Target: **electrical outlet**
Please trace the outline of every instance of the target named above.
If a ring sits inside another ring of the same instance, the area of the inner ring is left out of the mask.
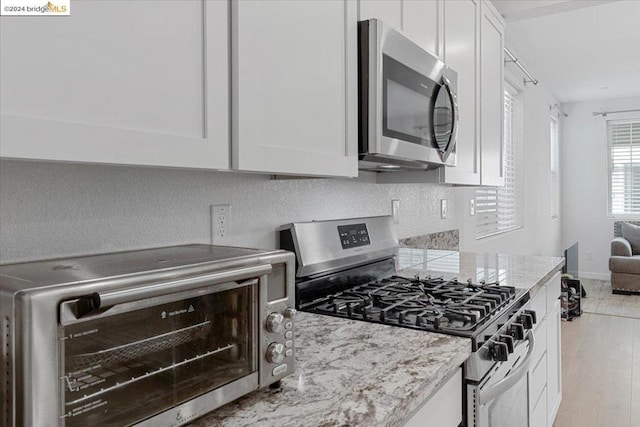
[[[446,219],[447,217],[447,201],[446,199],[442,199],[440,200],[441,204],[441,217],[442,219]]]
[[[399,209],[400,201],[398,200],[392,200],[392,213],[393,223],[395,224],[399,224]]]
[[[470,210],[469,209],[470,216],[474,216],[475,214],[475,199],[471,197],[469,206]]]
[[[585,250],[585,260],[588,261],[592,261],[592,251],[587,250],[586,252]]]
[[[222,204],[218,205],[211,205],[211,244],[222,244],[226,243],[228,236],[228,232],[230,220],[231,205],[227,204]]]

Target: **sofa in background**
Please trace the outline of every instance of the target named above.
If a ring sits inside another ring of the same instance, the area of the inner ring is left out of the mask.
[[[609,268],[611,272],[611,284],[613,293],[640,293],[640,222],[624,221],[616,221],[614,224],[614,237],[611,242],[611,255],[609,259]]]

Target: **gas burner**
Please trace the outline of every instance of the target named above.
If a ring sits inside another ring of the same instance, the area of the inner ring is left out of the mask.
[[[490,284],[476,284],[440,278],[410,278],[398,276],[392,276],[376,281],[368,282],[322,298],[314,304],[311,311],[344,317],[435,331],[461,334],[470,333],[495,315],[516,296],[516,288]]]

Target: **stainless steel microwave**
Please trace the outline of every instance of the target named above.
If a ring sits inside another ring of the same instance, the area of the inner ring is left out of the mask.
[[[359,167],[366,170],[423,169],[432,169],[443,165],[456,166],[456,144],[458,113],[456,98],[457,74],[436,57],[399,32],[376,18],[359,22],[358,34],[359,40]]]
[[[0,372],[2,395],[0,426],[64,426],[119,425],[169,426],[183,425],[218,407],[254,390],[274,384],[294,371],[294,255],[289,252],[202,245],[188,245],[0,266],[0,312],[2,320],[2,368]]]

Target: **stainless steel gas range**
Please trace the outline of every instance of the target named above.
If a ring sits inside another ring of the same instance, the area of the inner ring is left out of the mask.
[[[396,271],[397,240],[390,217],[370,217],[339,220],[293,223],[281,227],[280,234],[281,248],[296,252],[296,307],[301,310],[322,314],[470,338],[473,352],[463,366],[464,374],[465,419],[468,426],[508,426],[528,424],[527,373],[535,348],[533,326],[536,321],[536,313],[529,309],[527,291],[494,283],[474,283],[466,278],[452,279],[424,276],[406,276]]]

